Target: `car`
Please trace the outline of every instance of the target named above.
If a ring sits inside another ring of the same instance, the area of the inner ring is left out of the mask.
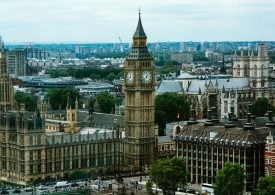
[[[187,188],[186,193],[195,194],[196,194],[196,191],[193,189],[188,189]]]
[[[69,186],[74,187],[78,187],[81,186],[77,183],[73,183]]]
[[[33,188],[31,187],[26,187],[25,190],[25,192],[32,192],[33,190]]]
[[[17,194],[21,193],[21,190],[19,189],[15,189],[15,191],[14,189],[12,193]]]
[[[42,190],[47,190],[47,187],[42,185],[41,185],[39,186],[38,186],[37,190],[39,190],[44,191]]]
[[[8,191],[4,189],[4,190],[1,191],[1,194],[9,194],[9,191]]]

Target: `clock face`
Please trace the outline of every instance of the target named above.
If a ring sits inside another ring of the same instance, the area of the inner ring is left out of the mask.
[[[133,71],[129,71],[127,74],[127,78],[126,78],[128,83],[133,83],[134,79],[134,75]]]
[[[147,71],[144,71],[142,74],[141,78],[143,82],[143,83],[147,84],[151,82],[152,78],[151,72]]]

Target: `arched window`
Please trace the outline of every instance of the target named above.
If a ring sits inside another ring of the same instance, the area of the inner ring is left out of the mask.
[[[261,68],[261,77],[265,76],[264,75],[264,65],[262,63]]]
[[[238,63],[237,68],[237,76],[240,76],[240,65]]]
[[[253,76],[256,77],[257,77],[257,67],[258,66],[254,65],[254,71]]]

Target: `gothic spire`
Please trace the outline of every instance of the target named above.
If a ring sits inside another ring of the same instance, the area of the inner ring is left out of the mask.
[[[144,31],[141,20],[141,14],[139,9],[139,18],[137,27],[135,32],[133,36],[133,38],[147,38],[147,37]]]
[[[254,57],[254,53],[252,48],[251,55],[251,57]]]

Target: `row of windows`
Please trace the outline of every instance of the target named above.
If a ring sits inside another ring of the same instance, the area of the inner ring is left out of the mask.
[[[113,152],[116,150],[118,150],[118,148],[114,148],[113,143],[109,142],[107,143],[94,144],[86,145],[68,146],[61,148],[51,148],[46,150],[46,157],[48,160],[56,158],[64,157],[85,155],[94,154],[99,154],[104,153]]]
[[[113,165],[113,156],[109,156],[103,157],[104,156],[100,156],[96,158],[85,158],[69,160],[61,161],[50,162],[46,163],[46,171],[47,173],[68,170],[83,168],[98,167],[105,166],[109,166]]]

